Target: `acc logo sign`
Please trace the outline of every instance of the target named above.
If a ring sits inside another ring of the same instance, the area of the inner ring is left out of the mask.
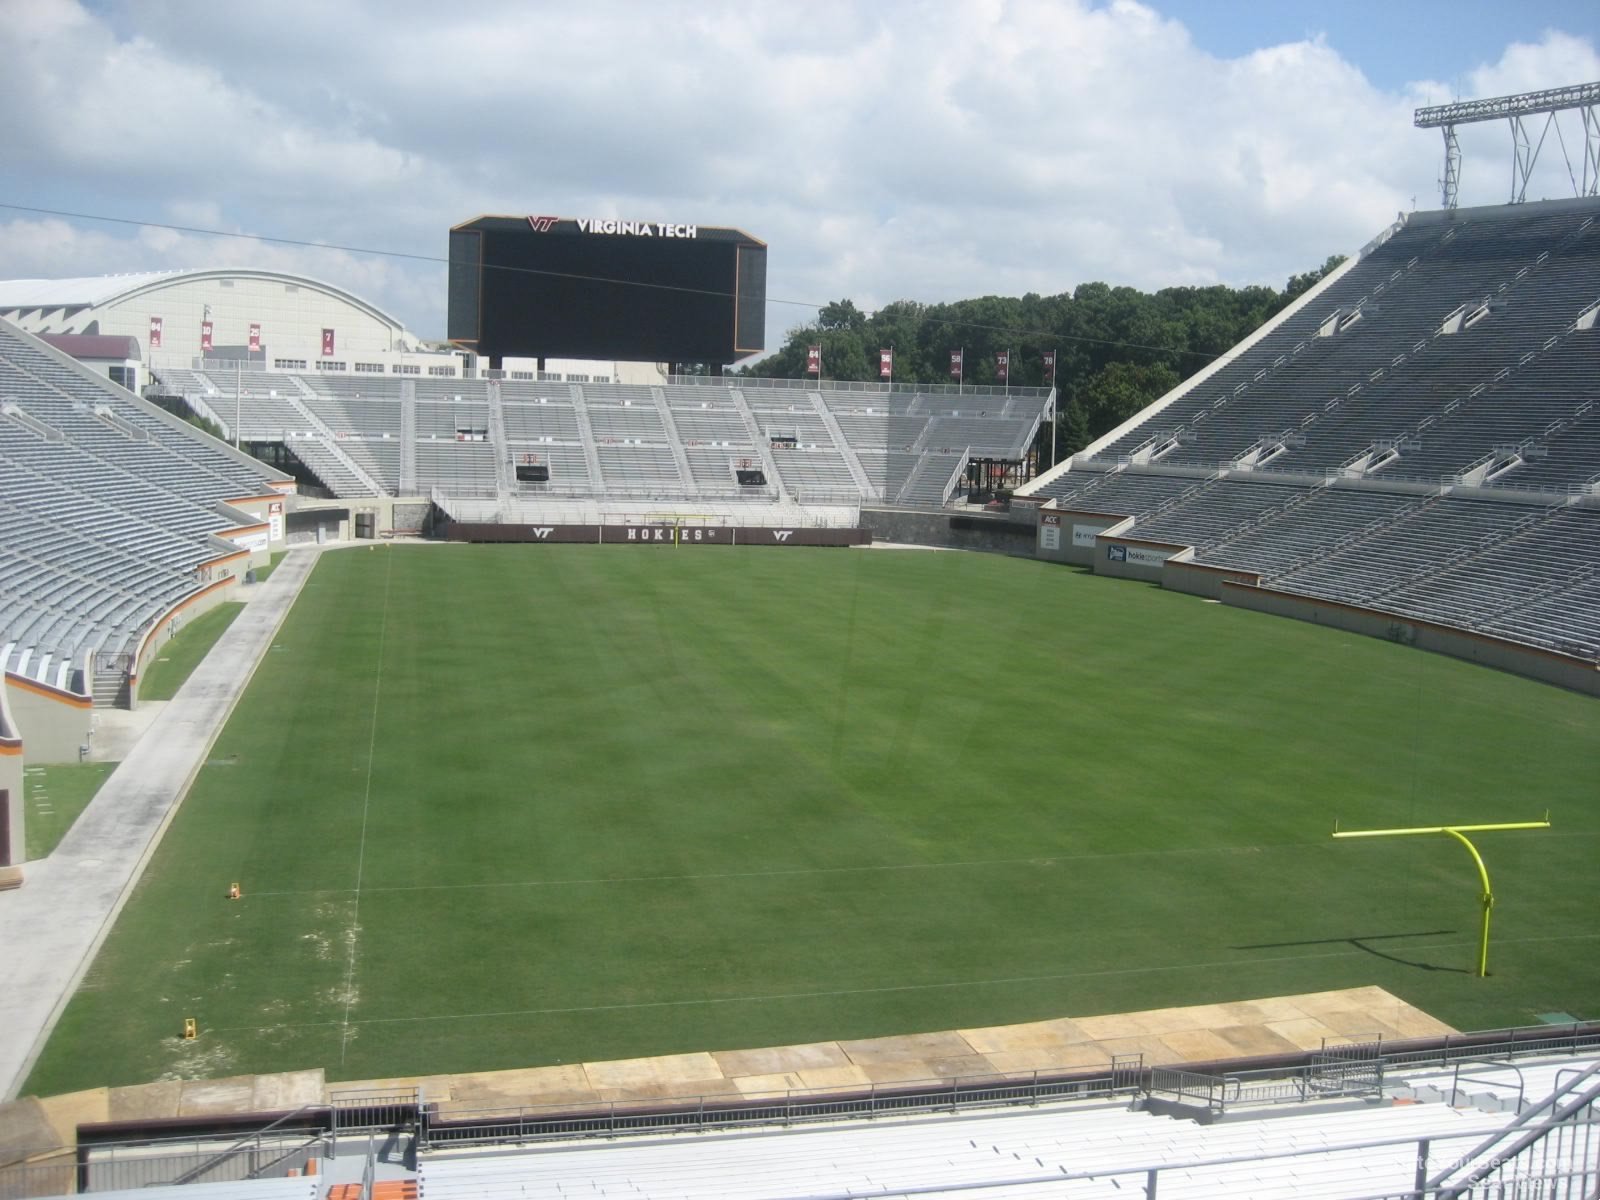
[[[548,232],[560,218],[553,216],[528,216],[527,221],[534,232],[543,233]]]
[[[1120,545],[1109,545],[1106,547],[1107,553],[1107,560],[1115,562],[1127,562],[1127,547]]]

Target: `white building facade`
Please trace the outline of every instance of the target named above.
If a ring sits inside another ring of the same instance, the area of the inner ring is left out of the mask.
[[[147,370],[227,368],[293,372],[456,378],[475,374],[474,358],[445,344],[427,342],[407,330],[400,320],[343,288],[308,277],[246,268],[217,268],[62,279],[0,281],[0,315],[34,334],[124,336],[136,339]],[[557,381],[652,383],[665,378],[656,364],[545,360],[542,372],[534,360],[505,360],[506,376]]]

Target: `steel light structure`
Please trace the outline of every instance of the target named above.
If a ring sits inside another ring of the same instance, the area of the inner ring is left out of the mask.
[[[1573,179],[1579,196],[1600,195],[1600,81],[1538,91],[1415,109],[1414,125],[1419,128],[1441,128],[1445,146],[1445,161],[1441,182],[1441,204],[1446,210],[1457,207],[1460,177],[1461,155],[1456,133],[1457,125],[1500,120],[1509,121],[1513,146],[1511,203],[1522,203],[1533,167],[1552,125],[1561,134],[1555,119],[1558,112],[1578,110],[1583,127],[1582,180]],[[1542,114],[1547,117],[1536,144],[1531,142],[1525,120]]]

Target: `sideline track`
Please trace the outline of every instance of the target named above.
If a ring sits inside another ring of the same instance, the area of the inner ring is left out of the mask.
[[[25,865],[25,886],[0,895],[0,945],[5,947],[7,987],[0,989],[0,1101],[16,1098],[42,1048],[131,893],[166,828],[320,556],[320,550],[310,547],[289,553],[115,771],[49,857]]]

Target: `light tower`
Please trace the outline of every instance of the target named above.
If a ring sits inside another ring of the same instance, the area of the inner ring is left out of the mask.
[[[1509,122],[1513,146],[1511,203],[1523,203],[1529,177],[1545,139],[1554,124],[1565,154],[1566,149],[1554,114],[1577,109],[1583,126],[1582,182],[1573,179],[1578,196],[1600,195],[1600,81],[1489,99],[1464,101],[1414,110],[1414,125],[1419,128],[1442,128],[1445,147],[1445,161],[1441,184],[1441,203],[1446,210],[1457,207],[1460,176],[1461,156],[1456,134],[1456,125],[1504,119]],[[1547,119],[1536,144],[1531,142],[1523,119],[1544,114]]]

